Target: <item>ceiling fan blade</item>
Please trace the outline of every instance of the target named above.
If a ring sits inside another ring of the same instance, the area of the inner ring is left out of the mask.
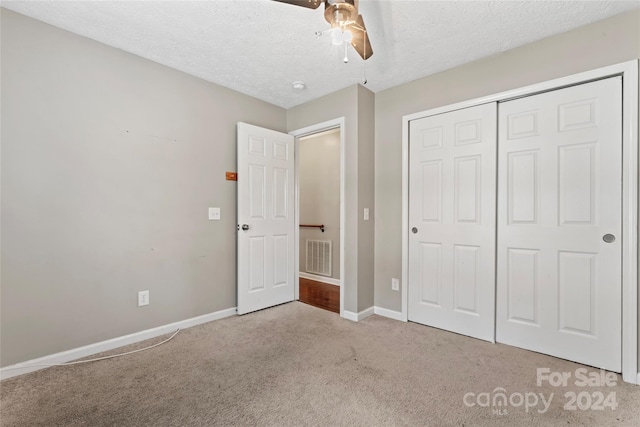
[[[324,4],[324,0],[273,0],[275,1],[303,7],[314,9],[318,8],[323,2]]]
[[[351,31],[353,37],[351,43],[354,48],[364,61],[365,60],[372,56],[373,52],[365,25],[361,15],[358,15],[356,22],[348,26],[349,31]]]

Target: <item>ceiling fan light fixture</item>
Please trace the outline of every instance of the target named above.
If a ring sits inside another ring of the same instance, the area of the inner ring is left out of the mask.
[[[344,43],[348,44],[352,42],[353,36],[352,32],[348,30],[343,30],[337,27],[331,30],[332,44],[338,46]]]
[[[314,34],[319,37],[325,34],[331,33],[332,41],[332,45],[351,45],[363,60],[369,59],[373,53],[367,31],[362,17],[358,12],[358,8],[359,0],[273,0],[275,1],[312,9],[316,9],[323,4],[325,8],[324,13],[325,20],[330,24],[330,29],[323,31],[318,31]]]
[[[331,32],[332,44],[337,46],[343,44],[343,34],[341,29],[337,27],[336,27],[331,30]]]

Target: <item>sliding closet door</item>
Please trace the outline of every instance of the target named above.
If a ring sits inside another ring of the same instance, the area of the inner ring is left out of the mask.
[[[409,266],[408,314],[409,320],[490,341],[494,341],[495,247],[496,141],[496,104],[494,103],[410,121]]]
[[[619,372],[621,368],[621,168],[621,79],[617,77],[502,103],[499,108],[499,147],[497,313],[496,338],[499,342]]]

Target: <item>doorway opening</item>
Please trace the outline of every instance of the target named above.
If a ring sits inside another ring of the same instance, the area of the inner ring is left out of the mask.
[[[336,119],[289,133],[295,137],[296,187],[296,225],[295,232],[296,252],[294,257],[296,262],[295,299],[314,306],[338,313],[342,315],[344,304],[344,225],[344,136],[343,127],[344,119]]]

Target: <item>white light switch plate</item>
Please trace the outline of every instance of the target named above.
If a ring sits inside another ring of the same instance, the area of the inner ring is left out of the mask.
[[[367,221],[369,220],[369,208],[364,208],[364,220]]]
[[[148,290],[144,290],[146,291],[139,291],[138,294],[138,306],[144,306],[149,305],[150,298],[150,294]]]
[[[208,210],[208,219],[211,220],[219,220],[221,219],[221,215],[220,208],[214,207],[209,207]]]

